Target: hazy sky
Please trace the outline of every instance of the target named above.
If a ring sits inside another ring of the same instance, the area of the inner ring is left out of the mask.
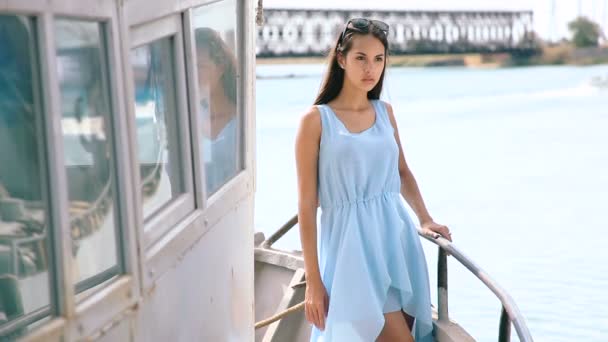
[[[608,28],[608,0],[307,0],[302,2],[293,0],[264,0],[264,6],[268,8],[276,7],[287,8],[301,8],[305,6],[309,8],[360,9],[370,9],[370,5],[375,9],[430,10],[532,10],[534,14],[534,24],[536,32],[545,39],[567,37],[569,33],[567,23],[578,15],[580,5],[580,12],[600,24],[606,32]],[[555,4],[555,20],[552,22],[552,4]]]

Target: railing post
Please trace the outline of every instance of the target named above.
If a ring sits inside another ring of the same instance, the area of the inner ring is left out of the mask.
[[[438,317],[439,321],[449,321],[448,298],[448,280],[447,259],[447,255],[445,251],[439,246],[438,261]]]
[[[499,337],[499,342],[508,342],[510,341],[511,329],[511,322],[508,314],[504,306],[502,306],[501,317],[500,316]]]
[[[298,223],[298,214],[295,214],[293,217],[274,233],[259,245],[263,248],[267,248],[267,249],[271,247],[271,245],[284,235],[292,228]]]

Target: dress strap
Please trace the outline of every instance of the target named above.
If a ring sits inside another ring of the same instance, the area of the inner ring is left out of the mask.
[[[377,115],[377,119],[384,128],[392,131],[393,129],[392,125],[389,118],[387,107],[384,101],[380,100],[373,100],[374,107],[376,111]]]
[[[380,126],[386,127],[386,116],[387,116],[385,107],[383,102],[379,100],[376,99],[371,101],[373,105],[376,114],[376,118],[379,122]]]
[[[316,105],[320,113],[322,129],[321,136],[321,141],[323,141],[325,136],[326,137],[330,137],[334,129],[333,121],[330,114],[332,114],[328,111],[331,110],[324,104],[318,104],[320,105]]]

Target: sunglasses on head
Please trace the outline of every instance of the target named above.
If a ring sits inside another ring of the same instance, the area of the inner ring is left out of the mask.
[[[341,34],[340,39],[341,43],[347,30],[352,23],[352,28],[357,30],[364,31],[368,30],[372,25],[379,29],[386,35],[388,35],[389,25],[384,22],[378,20],[362,18],[353,18],[348,21],[345,26]]]

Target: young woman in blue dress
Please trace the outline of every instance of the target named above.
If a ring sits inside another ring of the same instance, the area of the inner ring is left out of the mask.
[[[335,285],[337,276],[347,271],[330,270],[337,255],[351,253],[355,263],[357,254],[348,250],[349,237],[345,233],[339,239],[340,243],[324,242],[333,239],[344,230],[361,230],[365,234],[364,228],[382,230],[381,223],[376,227],[324,227],[322,219],[319,235],[317,231],[317,208],[327,206],[327,216],[339,211],[326,203],[334,201],[336,192],[324,177],[334,174],[333,183],[341,183],[346,192],[364,187],[353,180],[375,177],[377,166],[370,166],[370,177],[356,174],[366,160],[375,160],[358,154],[367,154],[364,145],[368,141],[371,146],[380,142],[371,130],[378,129],[379,121],[385,121],[384,126],[393,128],[382,132],[394,132],[394,141],[389,142],[399,148],[379,150],[380,154],[394,152],[394,156],[387,155],[387,161],[394,157],[394,173],[398,184],[396,188],[416,214],[423,233],[434,238],[441,236],[451,241],[449,228],[435,222],[427,210],[414,177],[407,164],[402,150],[397,126],[391,105],[379,99],[382,89],[388,53],[388,25],[380,21],[357,18],[348,21],[328,57],[328,69],[314,105],[301,116],[295,142],[295,149],[298,183],[298,216],[306,276],[305,311],[306,319],[314,325],[311,341],[344,341],[359,338],[363,341],[371,336],[377,337],[376,341],[414,341],[412,330],[415,321],[423,320],[397,308],[406,301],[404,293],[392,297],[384,291],[378,296],[369,295],[370,301],[374,298],[384,298],[383,325],[375,324],[353,323],[350,328],[335,327],[333,334],[320,338],[325,330],[330,328],[332,311],[330,304],[334,296],[342,298],[333,292],[328,295],[327,287],[333,282],[333,291],[338,291]],[[370,202],[364,198],[354,200],[346,204],[359,207],[355,221],[339,221],[354,223],[367,213],[365,205],[373,205],[370,196]],[[337,135],[352,136],[351,140],[329,140],[329,131],[332,127],[339,131]],[[422,303],[429,304],[424,319],[430,321],[430,308],[429,293],[413,293],[423,298]],[[339,315],[343,322],[348,315],[348,308],[334,308],[336,323]],[[423,254],[421,255],[422,269],[420,277],[427,277],[422,282],[429,283]],[[363,260],[372,264],[376,261],[368,252]],[[344,147],[350,141],[361,150]],[[353,283],[368,281],[359,275]],[[329,245],[348,252],[331,251]],[[367,133],[366,140],[353,140]],[[421,287],[421,292],[429,291],[427,285]],[[349,306],[347,299],[338,305]],[[387,309],[391,300],[395,302],[391,309]],[[352,293],[353,301],[357,300],[357,293]],[[353,308],[366,307],[358,304],[353,304]],[[421,341],[431,337],[429,332]],[[345,174],[353,174],[346,180]],[[321,232],[325,229],[336,232]],[[393,206],[390,201],[385,207]],[[341,165],[350,162],[354,165]],[[364,237],[358,240],[366,242]]]

